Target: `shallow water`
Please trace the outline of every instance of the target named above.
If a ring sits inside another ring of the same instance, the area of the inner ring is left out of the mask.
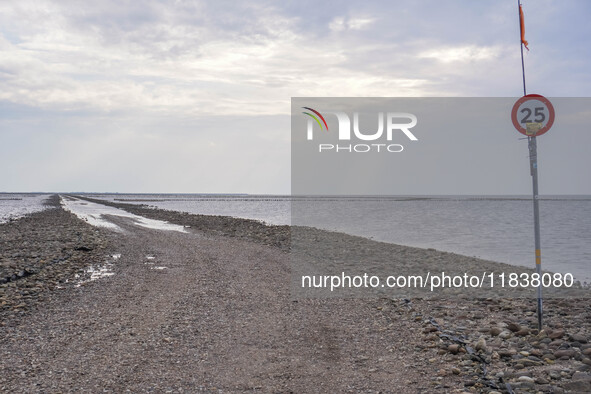
[[[0,223],[4,223],[12,219],[16,219],[25,215],[41,211],[48,208],[44,204],[44,203],[50,195],[42,194],[0,194]]]
[[[158,220],[145,218],[117,208],[90,202],[70,197],[62,197],[61,202],[64,208],[73,213],[81,219],[86,221],[93,226],[103,227],[118,231],[122,231],[120,227],[110,221],[105,217],[108,215],[129,218],[133,220],[136,225],[147,228],[161,230],[187,232],[183,226],[173,224]]]
[[[116,203],[143,204],[157,208],[196,214],[230,216],[262,221],[268,224],[279,225],[289,224],[291,219],[291,198],[284,196],[262,195],[207,195],[173,194],[105,194],[89,196],[93,198],[102,199]]]
[[[432,248],[527,267],[535,267],[532,200],[527,198],[491,198],[446,197],[442,198],[340,199],[335,200],[295,201],[292,207],[293,223],[328,229],[365,237],[378,241],[425,248]],[[591,198],[561,198],[540,200],[540,216],[542,243],[542,268],[553,272],[572,273],[578,280],[591,282]]]
[[[107,260],[102,264],[89,266],[89,267],[85,269],[85,274],[91,274],[82,280],[80,275],[76,274],[74,278],[76,282],[76,287],[79,287],[87,283],[115,275],[113,267],[116,262],[121,258],[121,254],[113,254],[111,258]]]

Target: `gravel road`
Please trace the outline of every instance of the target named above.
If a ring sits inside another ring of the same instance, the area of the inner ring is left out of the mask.
[[[111,237],[111,254],[122,256],[113,264],[115,275],[78,286],[69,286],[53,291],[42,307],[32,308],[26,313],[6,316],[0,329],[2,370],[0,388],[6,392],[80,392],[84,391],[181,392],[211,391],[314,392],[380,391],[416,392],[416,388],[404,387],[407,383],[425,381],[421,371],[410,369],[411,360],[422,356],[412,350],[412,342],[421,340],[420,335],[402,324],[393,328],[391,319],[385,317],[374,301],[352,300],[302,300],[295,302],[290,298],[288,256],[284,251],[245,240],[207,235],[195,230],[187,234],[141,228],[126,218],[109,217],[126,232]],[[400,360],[410,367],[405,369]]]
[[[283,392],[306,393],[374,392],[393,393],[439,392],[591,392],[591,307],[588,300],[569,299],[548,301],[544,331],[536,330],[535,303],[532,299],[409,300],[388,298],[354,299],[293,299],[290,289],[289,227],[270,227],[248,220],[193,215],[136,207],[129,211],[186,226],[188,233],[140,228],[133,219],[117,216],[105,217],[124,231],[120,232],[94,227],[59,207],[55,196],[50,201],[54,208],[0,226],[0,372],[0,392],[14,393],[27,392]],[[456,255],[399,246],[392,250],[405,259],[470,259]],[[96,280],[97,271],[109,275]],[[381,247],[376,242],[367,247]]]

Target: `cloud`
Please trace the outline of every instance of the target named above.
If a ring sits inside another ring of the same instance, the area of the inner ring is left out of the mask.
[[[270,1],[145,1],[140,8],[134,2],[108,1],[90,3],[22,0],[0,3],[0,80],[3,84],[0,100],[59,111],[88,110],[104,113],[141,110],[193,116],[240,114],[288,114],[291,96],[384,96],[507,95],[516,94],[520,73],[515,38],[518,29],[512,7],[473,3],[470,7],[447,6],[428,0],[412,3],[376,1],[366,3],[344,2],[338,6],[308,2],[295,4]],[[580,93],[590,82],[581,80],[590,62],[587,55],[568,56],[569,62],[554,49],[552,55],[540,62],[540,48],[535,46],[527,58],[537,65],[529,67],[532,83],[543,81],[553,93],[576,88]],[[528,10],[528,21],[545,20],[551,16],[531,6]],[[549,78],[548,74],[559,68],[570,68],[580,81],[572,83],[564,72]],[[537,25],[528,23],[528,37],[532,43],[543,45],[544,41],[535,36]]]
[[[347,18],[343,17],[335,17],[329,24],[329,29],[336,32],[347,30],[362,30],[368,28],[375,20],[374,18],[366,17]]]
[[[501,53],[501,48],[497,46],[478,46],[473,45],[469,46],[449,47],[431,49],[418,54],[420,58],[434,59],[440,62],[445,63],[481,62],[497,59]]]
[[[196,115],[261,113],[266,114],[288,113],[290,96],[332,96],[509,95],[519,91],[512,86],[519,78],[519,62],[514,36],[518,31],[512,7],[482,3],[465,6],[440,6],[438,2],[427,0],[410,3],[378,1],[364,3],[344,2],[338,6],[309,2],[295,4],[270,1],[144,1],[140,7],[134,2],[108,1],[81,3],[74,1],[24,1],[0,3],[0,79],[3,84],[0,100],[56,110],[94,110],[98,112],[145,110],[171,114]],[[533,81],[542,80],[556,90],[579,85],[542,75],[566,64],[558,52],[540,62],[539,46],[528,55],[538,64],[539,75],[532,69]],[[528,7],[528,37],[532,43],[544,43],[534,35],[538,28],[533,21],[549,19],[548,12]],[[577,67],[579,76],[589,62],[588,56],[578,55],[577,59],[569,58],[569,68]],[[494,81],[484,75],[498,75],[500,69],[506,77]],[[561,12],[553,5],[553,13]]]
[[[349,29],[354,30],[361,30],[366,28],[374,22],[374,18],[352,18],[348,21],[347,25]]]
[[[3,41],[4,50],[0,57],[6,89],[0,93],[0,100],[47,108],[72,110],[82,108],[105,112],[140,108],[162,112],[201,115],[288,113],[290,96],[313,95],[376,95],[391,94],[394,87],[398,94],[418,95],[421,79],[393,78],[347,67],[349,53],[346,43],[333,40],[319,45],[308,45],[315,38],[297,29],[297,17],[284,17],[271,7],[251,10],[253,20],[231,19],[222,12],[217,26],[205,21],[206,15],[187,20],[179,10],[156,11],[153,3],[146,11],[132,17],[124,6],[91,9],[84,12],[74,9],[54,9],[56,16],[38,26],[32,35],[22,34],[22,42],[15,44]],[[347,30],[360,30],[372,21],[367,18],[355,18],[346,21]],[[202,7],[194,12],[216,12]],[[12,13],[15,17],[19,10],[12,9]]]
[[[384,22],[369,16],[331,17],[329,27],[333,32],[346,31],[347,36],[322,36],[322,29],[304,29],[301,14],[288,14],[275,3],[225,3],[183,2],[172,4],[149,0],[140,8],[128,2],[104,2],[81,5],[75,2],[22,2],[3,5],[1,21],[7,30],[1,33],[0,76],[5,87],[0,94],[0,100],[55,110],[91,110],[102,112],[144,110],[196,116],[258,113],[263,114],[288,113],[290,96],[390,96],[445,95],[449,87],[442,84],[442,71],[421,63],[421,59],[434,59],[444,62],[459,60],[462,56],[479,61],[495,60],[495,50],[490,47],[462,46],[417,53],[417,48],[406,44],[394,46],[380,38],[376,31],[383,29]]]

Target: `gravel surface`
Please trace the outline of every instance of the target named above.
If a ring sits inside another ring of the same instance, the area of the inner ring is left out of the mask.
[[[186,215],[151,209],[151,217],[191,226],[188,234],[137,227],[129,218],[108,217],[126,231],[122,234],[92,227],[58,207],[0,226],[2,273],[12,279],[0,285],[3,308],[0,314],[0,391],[5,392],[245,392],[479,392],[591,392],[590,356],[591,310],[588,300],[555,300],[547,303],[546,330],[536,331],[535,302],[516,299],[433,300],[376,298],[370,299],[293,299],[290,292],[289,228],[264,226],[238,219]],[[114,275],[91,281],[86,268],[108,264]],[[33,265],[35,271],[16,280],[14,272],[25,265]],[[27,292],[23,306],[17,307],[14,298]],[[39,283],[41,290],[31,295],[28,283]]]
[[[61,209],[58,196],[54,195],[47,201],[49,209],[0,225],[0,313],[23,313],[27,310],[34,307],[54,290],[61,287],[70,286],[74,277],[86,278],[90,274],[84,271],[93,264],[102,260],[106,254],[111,234],[82,222],[75,216]]]

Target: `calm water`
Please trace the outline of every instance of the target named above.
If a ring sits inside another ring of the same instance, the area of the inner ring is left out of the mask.
[[[254,219],[273,224],[288,224],[305,225],[357,235],[380,241],[412,246],[433,248],[518,265],[534,267],[532,201],[523,197],[490,198],[480,197],[453,197],[323,198],[293,198],[284,196],[200,195],[151,195],[109,194],[92,197],[118,202],[150,205],[154,207],[197,214],[222,215]],[[543,267],[554,272],[571,272],[579,280],[591,282],[591,196],[575,197],[546,197],[540,201]],[[46,196],[0,195],[0,219],[43,209],[42,203]],[[21,200],[1,200],[14,197]]]
[[[281,225],[290,223],[291,213],[291,198],[284,196],[275,196],[267,195],[263,196],[247,195],[167,195],[163,194],[149,195],[144,194],[140,195],[109,194],[105,195],[95,195],[91,197],[118,203],[143,204],[159,208],[196,214],[229,216],[259,220],[271,224]]]
[[[534,267],[533,205],[530,199],[520,198],[454,198],[446,197],[422,199],[376,199],[318,200],[312,204],[305,202],[293,202],[294,224],[304,224],[366,237],[379,241],[442,250],[517,265]],[[571,272],[578,280],[591,282],[591,198],[563,198],[540,200],[542,255],[543,268],[556,272]]]
[[[27,214],[37,212],[47,208],[43,204],[49,195],[31,194],[6,194],[0,193],[0,223],[6,222],[10,219],[15,219],[23,216]]]

